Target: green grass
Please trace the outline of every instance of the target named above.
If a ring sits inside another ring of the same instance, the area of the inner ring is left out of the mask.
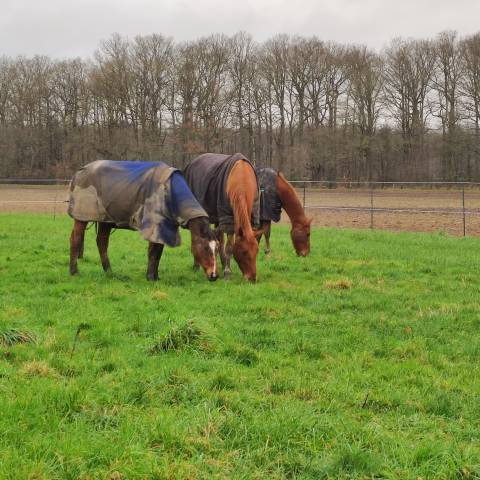
[[[70,219],[20,215],[0,215],[0,333],[35,340],[26,342],[0,341],[0,479],[153,479],[157,478],[306,479],[476,479],[480,478],[480,304],[479,241],[436,235],[317,229],[312,233],[312,256],[304,259],[295,257],[286,228],[274,226],[271,257],[259,254],[257,285],[246,284],[235,267],[232,281],[209,283],[202,273],[192,271],[188,235],[184,233],[184,247],[165,250],[160,267],[160,281],[153,284],[144,280],[147,244],[134,232],[116,231],[111,238],[110,255],[114,274],[104,275],[96,251],[93,229],[87,232],[85,261],[79,261],[80,275],[72,279],[67,272]]]

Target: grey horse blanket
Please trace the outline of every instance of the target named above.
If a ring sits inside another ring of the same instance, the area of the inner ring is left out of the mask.
[[[274,169],[268,168],[257,168],[256,171],[260,189],[260,221],[268,221],[279,222],[281,215],[282,203],[278,195],[276,182],[278,173]]]
[[[143,238],[151,242],[164,244],[174,247],[180,244],[179,226],[186,227],[190,219],[208,216],[191,192],[180,171],[162,162],[147,162],[99,160],[88,164],[75,173],[70,185],[70,192],[68,214],[76,220],[113,223],[119,228],[138,230]]]
[[[222,154],[207,153],[197,157],[190,162],[184,170],[185,178],[194,195],[207,212],[211,223],[219,226],[228,233],[233,233],[234,229],[234,220],[232,207],[227,196],[227,179],[233,167],[238,160],[243,160],[249,163],[256,172],[250,161],[243,155],[239,153],[230,156]],[[253,207],[251,220],[254,227],[259,225],[259,213],[260,207],[259,196],[257,193]]]

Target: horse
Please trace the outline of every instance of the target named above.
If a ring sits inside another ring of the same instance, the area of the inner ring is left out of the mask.
[[[158,268],[165,244],[174,248],[180,244],[179,226],[190,229],[192,237],[192,252],[197,263],[201,265],[210,281],[217,280],[216,255],[218,244],[215,234],[210,227],[208,216],[193,195],[180,171],[162,162],[145,162],[100,160],[88,164],[76,172],[71,182],[68,213],[75,220],[70,238],[70,275],[78,274],[77,259],[83,257],[83,248],[85,231],[89,222],[97,222],[97,245],[103,270],[109,272],[111,267],[108,255],[109,238],[113,228],[137,230],[148,243],[148,260],[146,276],[149,281],[158,281]]]
[[[298,256],[306,257],[310,251],[310,234],[312,218],[307,218],[305,214],[304,209],[295,190],[282,173],[269,168],[256,168],[257,176],[259,181],[261,194],[261,202],[260,225],[264,233],[266,246],[265,251],[266,254],[270,253],[270,245],[271,221],[278,222],[280,219],[281,209],[283,208],[289,217],[291,224],[291,239],[295,250]]]
[[[251,225],[259,222],[258,184],[255,171],[253,166],[247,158],[241,154],[227,155],[208,153],[199,156],[190,162],[184,170],[186,180],[193,193],[207,212],[211,223],[215,225],[217,237],[219,244],[219,251],[225,279],[230,278],[231,274],[230,262],[232,254],[246,280],[256,282],[256,258],[258,254],[258,243],[257,238],[262,232],[253,229]],[[227,242],[224,241],[224,234],[227,234]]]

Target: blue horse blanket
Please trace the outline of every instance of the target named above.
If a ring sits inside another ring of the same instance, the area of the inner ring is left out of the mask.
[[[139,231],[142,237],[150,242],[164,244],[173,247],[180,245],[179,226],[185,227],[192,218],[207,217],[207,214],[193,195],[180,171],[162,162],[144,162],[99,160],[88,164],[76,172],[71,182],[68,212],[70,216],[77,220],[113,223],[118,228],[127,228]]]

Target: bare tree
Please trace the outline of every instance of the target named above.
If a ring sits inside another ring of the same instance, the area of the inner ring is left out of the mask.
[[[365,47],[358,47],[352,49],[349,53],[349,92],[355,104],[356,116],[356,122],[363,137],[360,149],[365,161],[366,176],[370,181],[373,177],[372,150],[372,139],[375,133],[382,106],[383,72],[383,63],[381,58],[376,54],[370,51]]]
[[[231,40],[231,53],[228,67],[231,80],[232,96],[232,100],[234,107],[234,123],[238,122],[239,136],[239,151],[247,151],[250,158],[255,159],[254,144],[253,94],[253,81],[256,69],[255,57],[255,45],[251,36],[243,31],[234,35]]]
[[[403,141],[403,157],[404,167],[411,169],[411,175],[415,176],[417,172],[418,155],[422,154],[424,139],[429,111],[426,107],[431,85],[432,74],[435,62],[435,56],[433,47],[430,41],[406,40],[397,37],[391,42],[390,46],[385,52],[385,65],[384,72],[386,97],[388,108],[396,123],[401,130]],[[413,164],[408,166],[407,161]]]
[[[443,148],[442,153],[443,163],[442,174],[444,178],[453,179],[462,176],[460,164],[459,145],[460,137],[457,133],[457,128],[462,118],[461,106],[460,83],[464,66],[461,60],[461,52],[457,32],[451,31],[444,31],[439,34],[435,42],[436,65],[433,76],[433,87],[436,93],[436,98],[432,105],[432,114],[440,121],[443,135]]]
[[[460,44],[463,66],[461,80],[461,87],[462,93],[465,99],[465,107],[470,119],[473,123],[476,135],[480,137],[480,32],[464,39]]]
[[[267,41],[263,47],[260,57],[261,67],[261,73],[266,80],[269,86],[269,96],[272,101],[270,105],[271,122],[272,128],[272,135],[275,140],[278,156],[278,168],[282,171],[285,161],[285,144],[286,112],[285,110],[286,100],[289,39],[286,35],[279,35]],[[278,126],[276,134],[273,132],[273,123]]]

